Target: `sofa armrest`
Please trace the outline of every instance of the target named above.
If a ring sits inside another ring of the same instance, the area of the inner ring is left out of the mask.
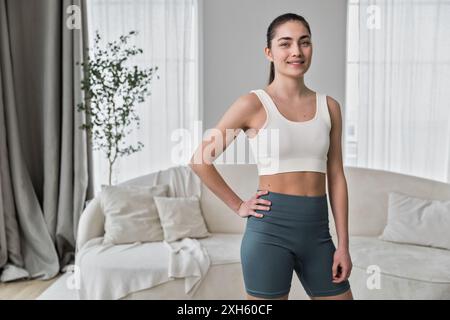
[[[97,197],[90,201],[80,217],[77,233],[76,250],[77,251],[89,240],[94,238],[104,236],[104,228],[105,218],[103,212],[101,208],[100,201],[98,197]]]

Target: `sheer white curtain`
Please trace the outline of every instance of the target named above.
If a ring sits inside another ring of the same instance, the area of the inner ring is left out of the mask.
[[[135,61],[138,65],[148,68],[157,66],[159,78],[153,77],[150,89],[151,94],[147,97],[145,102],[137,107],[140,123],[140,129],[134,128],[132,133],[126,137],[126,142],[135,145],[141,140],[145,147],[139,152],[118,159],[115,164],[112,182],[114,184],[145,174],[187,162],[190,159],[178,159],[176,163],[171,155],[173,148],[181,142],[172,141],[172,134],[181,129],[192,131],[195,123],[200,119],[198,97],[198,38],[197,34],[198,6],[197,0],[88,0],[88,22],[91,47],[96,29],[105,41],[115,40],[132,30],[138,31],[138,35],[132,43],[143,49],[143,54]],[[95,150],[94,157],[95,193],[99,191],[102,184],[108,184],[108,163],[103,153]],[[189,147],[188,143],[184,141],[185,147]]]
[[[402,173],[450,183],[450,0],[400,0],[396,1],[366,0],[350,0],[348,9],[348,42],[346,132],[346,164],[361,167],[366,167]]]

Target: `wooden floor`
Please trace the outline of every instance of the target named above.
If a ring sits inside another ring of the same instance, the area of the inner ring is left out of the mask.
[[[34,300],[43,292],[57,280],[61,275],[59,275],[49,280],[25,280],[2,283],[0,281],[0,300]]]

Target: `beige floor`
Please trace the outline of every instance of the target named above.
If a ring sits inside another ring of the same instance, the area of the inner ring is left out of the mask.
[[[44,291],[58,279],[62,275],[58,275],[52,279],[43,281],[44,280],[30,280],[16,281],[8,283],[0,283],[0,300],[34,300]]]

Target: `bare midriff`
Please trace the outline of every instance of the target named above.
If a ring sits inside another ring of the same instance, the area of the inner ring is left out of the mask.
[[[279,193],[304,196],[321,196],[326,194],[326,174],[321,172],[307,171],[300,171],[296,172],[284,172],[271,175],[259,175],[259,183],[258,190],[266,190]],[[266,113],[260,101],[256,97],[255,99],[260,105],[258,113],[251,120],[248,127],[245,127],[245,131],[251,129],[259,131],[266,119]],[[247,134],[251,138],[255,138],[256,132],[251,135]]]
[[[286,172],[270,175],[259,175],[259,183],[258,190],[265,190],[280,193],[303,196],[321,196],[326,194],[326,174],[321,172],[313,172],[310,171],[306,172]]]

